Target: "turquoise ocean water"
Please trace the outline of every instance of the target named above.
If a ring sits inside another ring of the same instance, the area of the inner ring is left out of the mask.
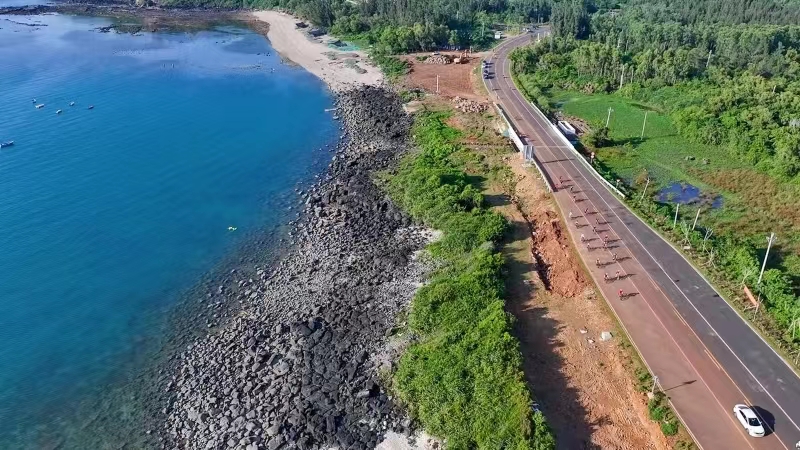
[[[109,23],[103,19],[48,15],[27,17],[0,17],[0,141],[15,140],[15,146],[0,149],[0,440],[63,420],[60,414],[119,374],[149,335],[163,332],[163,320],[172,304],[204,274],[254,236],[288,221],[287,205],[296,201],[294,189],[321,172],[329,160],[329,153],[320,149],[338,138],[337,125],[326,111],[333,99],[321,82],[301,70],[282,65],[264,37],[233,27],[195,33],[104,34],[92,29]]]

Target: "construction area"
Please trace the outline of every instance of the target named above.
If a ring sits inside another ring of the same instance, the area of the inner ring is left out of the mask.
[[[405,81],[406,87],[422,89],[431,94],[436,94],[438,89],[438,95],[450,98],[458,97],[470,100],[485,100],[485,96],[475,94],[477,86],[482,85],[477,69],[484,54],[479,53],[464,52],[441,52],[412,54],[402,58],[409,63],[410,71]]]

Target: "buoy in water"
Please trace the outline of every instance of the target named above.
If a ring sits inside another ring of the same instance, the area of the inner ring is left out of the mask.
[[[228,229],[230,231],[236,231],[237,229],[237,227],[229,226]]]

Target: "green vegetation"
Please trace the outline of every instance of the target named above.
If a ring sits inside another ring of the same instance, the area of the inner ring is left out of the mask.
[[[390,56],[378,54],[372,55],[372,59],[376,64],[379,67],[389,80],[394,80],[408,73],[409,67],[407,62],[398,58]]]
[[[657,391],[649,401],[647,405],[650,419],[658,423],[665,436],[676,436],[680,430],[679,422],[674,412],[668,402],[666,396],[663,392]],[[635,377],[637,390],[643,393],[650,393],[653,388],[653,378],[651,374],[640,359],[638,353],[628,341],[626,337],[622,337],[620,345],[629,356],[626,366],[633,369]],[[683,437],[675,443],[675,448],[680,449],[690,449],[695,448],[689,437]]]
[[[492,29],[497,23],[519,28],[530,22],[547,21],[553,0],[419,0],[404,2],[391,0],[164,0],[158,3],[166,7],[209,7],[235,9],[286,9],[337,35],[373,48],[373,53],[392,54],[431,50],[448,46],[486,48],[494,42]]]
[[[619,176],[630,183],[636,184],[636,180],[646,170],[647,174],[653,181],[649,187],[652,192],[675,180],[683,181],[702,188],[707,195],[713,193],[716,189],[706,181],[708,172],[715,172],[723,169],[740,169],[748,166],[728,157],[722,148],[692,143],[680,135],[668,116],[647,106],[616,95],[591,95],[578,92],[550,91],[550,96],[555,105],[568,116],[580,118],[589,123],[594,131],[582,139],[585,146],[595,149],[597,156]],[[732,194],[725,198],[727,213],[737,199]],[[608,129],[604,127],[609,107],[613,109]],[[709,215],[717,214],[717,209],[703,214],[704,221],[709,220]],[[601,141],[597,138],[598,130],[606,130]],[[643,124],[645,127],[645,138],[640,139]],[[709,159],[709,164],[703,164],[703,158]]]
[[[528,97],[549,109],[554,106],[589,123],[592,132],[581,140],[588,149],[597,153],[596,169],[610,181],[621,180],[630,207],[673,242],[679,245],[730,299],[743,299],[742,284],[754,286],[766,245],[765,235],[772,230],[778,234],[780,245],[774,248],[763,280],[758,289],[766,313],[752,319],[786,354],[800,354],[800,301],[797,289],[800,271],[800,123],[797,104],[800,97],[800,28],[784,18],[800,16],[800,2],[769,1],[757,4],[711,0],[650,1],[628,0],[613,12],[604,7],[586,8],[590,25],[587,40],[576,40],[574,18],[555,30],[562,36],[519,50],[512,55],[517,80]],[[671,182],[687,182],[702,189],[707,198],[697,204],[679,207],[677,224],[675,203],[655,201],[652,194]],[[721,194],[724,200],[722,208],[711,208],[709,199]],[[697,209],[701,209],[699,227],[691,229]],[[604,130],[609,107],[613,109],[608,130]],[[646,112],[648,118],[644,135],[640,136]],[[639,200],[646,185],[649,193]]]
[[[685,252],[700,264],[729,298],[741,298],[741,283],[754,284],[760,266],[761,230],[778,230],[784,238],[784,248],[796,251],[799,239],[798,230],[779,208],[764,207],[734,190],[721,190],[728,186],[718,181],[721,174],[741,173],[762,181],[761,190],[770,185],[765,176],[758,177],[744,162],[727,157],[723,148],[691,143],[681,136],[668,117],[655,111],[648,111],[645,140],[639,140],[646,107],[617,95],[590,95],[573,92],[556,92],[552,97],[567,114],[583,118],[591,123],[603,122],[607,116],[607,107],[613,108],[610,132],[614,147],[594,148],[598,161],[595,167],[610,180],[627,180],[623,187],[630,194],[628,203],[638,214],[675,243],[691,246]],[[792,353],[800,350],[800,304],[793,289],[791,274],[796,274],[796,255],[782,255],[782,259],[765,273],[760,289],[766,314],[754,319],[764,333],[771,337],[774,343]],[[678,180],[698,186],[708,194],[718,192],[724,195],[724,207],[713,209],[704,204],[679,207],[678,221],[675,227],[675,203],[654,201],[650,196],[641,197],[648,175],[652,180],[647,190],[652,193],[669,181]],[[694,231],[690,229],[698,207],[702,218]],[[797,192],[797,185],[783,182],[786,193]],[[713,233],[707,241],[703,242],[708,229]],[[703,164],[700,157],[710,159],[710,164]],[[729,183],[744,183],[733,178]],[[697,156],[696,160],[686,160],[690,156]]]
[[[663,394],[659,393],[656,395],[648,402],[648,406],[649,416],[651,420],[658,421],[662,421],[666,415],[668,410],[668,406],[664,404],[663,398]]]
[[[486,207],[482,196],[462,167],[469,159],[458,142],[461,133],[445,124],[446,113],[425,112],[418,117],[413,131],[419,152],[408,156],[396,173],[388,177],[386,188],[394,200],[419,221],[442,232],[442,238],[429,246],[429,252],[441,265],[414,298],[408,320],[408,331],[416,338],[401,359],[394,380],[399,397],[428,432],[445,440],[450,449],[490,448],[503,449],[555,449],[554,439],[541,413],[532,411],[532,401],[523,376],[518,342],[511,334],[510,318],[504,310],[502,269],[503,261],[495,246],[506,229],[506,220]]]

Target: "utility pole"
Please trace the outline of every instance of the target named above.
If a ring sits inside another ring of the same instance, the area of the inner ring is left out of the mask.
[[[708,68],[712,56],[713,50],[710,50],[709,53],[706,64],[706,68]]]
[[[618,87],[622,88],[624,81],[625,69],[626,67],[623,63],[622,68],[622,70],[620,80],[620,86]]]
[[[676,203],[676,208],[673,225],[673,230],[676,226],[680,203]]]
[[[608,128],[610,123],[610,117],[613,110],[610,106],[608,109],[607,121],[606,124],[606,128]]]
[[[647,116],[649,111],[646,111],[645,114],[643,122],[642,130],[641,132],[640,139],[643,139],[644,134],[645,130]]]
[[[778,85],[773,85],[772,94],[774,95],[776,90],[776,86]]]
[[[439,79],[440,77],[437,73],[436,80],[436,93],[438,94],[440,93],[439,86]]]
[[[694,231],[699,217],[700,212],[700,208],[698,208],[695,219],[694,220],[691,230]]]
[[[654,376],[653,379],[653,384],[651,388],[651,392],[650,393],[652,397],[654,394],[655,388],[658,382],[658,376]]]
[[[640,202],[642,201],[646,193],[648,187],[649,185],[650,179],[648,176],[645,187],[642,194],[640,198]]]
[[[762,279],[764,273],[767,260],[771,247],[775,240],[775,235],[773,231],[767,239],[768,241],[768,245],[760,273],[756,286],[758,287],[759,286]]]

